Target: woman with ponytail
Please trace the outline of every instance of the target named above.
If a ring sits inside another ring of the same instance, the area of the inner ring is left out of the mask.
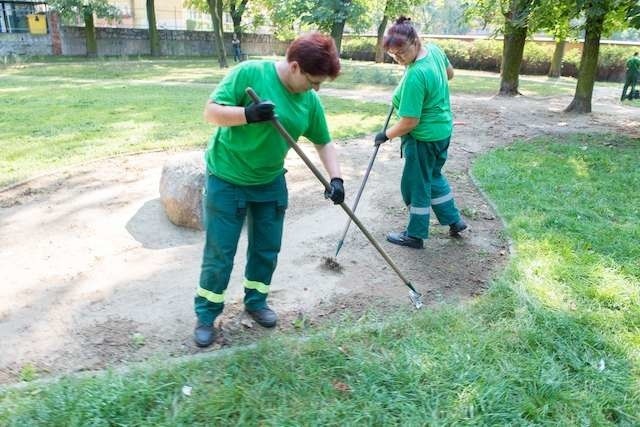
[[[433,210],[440,224],[449,226],[449,233],[453,238],[468,227],[461,217],[448,182],[442,173],[442,168],[446,160],[453,126],[448,82],[454,75],[453,68],[443,51],[437,46],[431,43],[423,45],[409,18],[401,17],[387,31],[383,45],[386,52],[399,64],[405,66],[406,72],[394,92],[392,101],[399,118],[397,123],[376,135],[374,144],[378,145],[392,138],[401,137],[401,149],[405,162],[401,180],[401,191],[403,199],[409,210],[409,217],[406,229],[398,232],[391,232],[386,236],[389,242],[399,245],[419,249],[423,248],[423,240],[428,238],[430,210]]]

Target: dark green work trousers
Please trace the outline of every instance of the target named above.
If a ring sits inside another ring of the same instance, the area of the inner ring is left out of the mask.
[[[224,306],[224,296],[230,277],[241,231],[246,218],[247,225],[248,243],[244,285],[245,289],[244,303],[247,310],[253,311],[266,307],[267,295],[281,246],[284,218],[288,195],[284,174],[270,183],[262,185],[242,186],[235,185],[209,174],[207,178],[203,200],[203,220],[206,232],[206,237],[199,285],[195,297],[195,311],[199,321],[209,326],[222,311]]]
[[[637,73],[627,72],[625,78],[625,82],[623,88],[622,94],[620,99],[621,101],[628,97],[629,100],[633,99],[633,95],[638,81],[638,77]],[[630,86],[630,91],[627,96],[627,90]]]
[[[409,221],[406,231],[409,236],[424,239],[428,238],[429,228],[430,208],[433,210],[440,224],[445,225],[451,224],[460,220],[460,215],[455,203],[448,181],[442,173],[442,168],[446,161],[450,137],[437,141],[418,141],[410,135],[404,135],[402,139],[402,151],[405,161],[401,182],[401,191],[403,199],[409,210]]]

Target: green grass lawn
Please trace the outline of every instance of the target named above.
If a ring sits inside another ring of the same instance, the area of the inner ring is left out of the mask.
[[[3,118],[0,128],[4,137],[0,141],[0,187],[44,172],[84,161],[112,155],[157,149],[204,148],[214,127],[202,121],[202,111],[206,99],[223,74],[217,70],[213,72],[202,66],[191,69],[192,73],[184,72],[181,80],[177,76],[181,64],[170,61],[161,61],[157,64],[146,61],[138,62],[128,61],[125,67],[114,62],[78,64],[59,63],[29,66],[20,69],[10,68],[5,75],[0,74],[0,114]],[[349,101],[333,97],[323,97],[329,125],[334,139],[344,139],[376,132],[383,122],[387,108],[381,104]],[[210,79],[212,84],[193,82]],[[171,65],[169,70],[163,64]]]
[[[77,163],[113,155],[158,149],[204,148],[214,128],[202,121],[202,109],[207,96],[228,70],[220,70],[214,59],[197,58],[156,60],[111,58],[93,60],[63,58],[15,65],[0,68],[0,115],[3,119],[0,125],[3,137],[0,141],[0,187],[46,172]],[[323,96],[333,137],[343,139],[377,132],[384,119],[386,107],[378,104],[349,101]],[[343,73],[336,81],[328,83],[326,87],[370,90],[391,90],[401,78],[402,68],[396,65],[343,61]],[[451,84],[451,93],[495,94],[499,76],[460,71]],[[572,84],[564,80],[553,82],[529,81],[523,78],[522,91],[533,96],[573,92]]]
[[[515,251],[505,271],[496,278],[486,294],[463,306],[441,305],[410,314],[374,315],[356,322],[344,322],[318,329],[306,341],[279,335],[259,342],[257,347],[223,355],[178,362],[170,366],[150,365],[125,374],[111,372],[92,378],[69,378],[0,392],[0,425],[25,426],[143,425],[147,426],[214,425],[554,425],[565,426],[640,425],[640,399],[640,213],[640,143],[618,136],[567,136],[561,141],[546,139],[524,142],[491,152],[476,161],[473,173],[505,219]],[[185,385],[193,388],[190,397],[181,392]]]

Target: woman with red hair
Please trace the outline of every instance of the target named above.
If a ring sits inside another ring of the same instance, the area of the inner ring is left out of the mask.
[[[207,169],[203,207],[206,236],[200,279],[195,298],[196,327],[194,333],[195,343],[201,347],[209,346],[215,339],[214,320],[223,311],[225,291],[229,281],[240,233],[246,218],[248,237],[247,261],[244,275],[245,309],[256,322],[265,327],[275,327],[278,315],[267,305],[267,297],[281,244],[284,218],[288,196],[285,178],[284,161],[289,147],[284,139],[269,122],[275,115],[296,141],[302,135],[313,143],[330,178],[330,190],[324,194],[336,204],[344,201],[344,188],[335,148],[331,141],[322,104],[316,92],[322,83],[336,78],[340,70],[339,58],[333,38],[317,33],[309,33],[294,40],[288,48],[285,59],[276,62],[265,60],[241,62],[226,75],[210,96],[204,110],[205,120],[219,126],[211,138],[205,157]],[[263,101],[255,104],[245,92],[247,87],[253,88]]]

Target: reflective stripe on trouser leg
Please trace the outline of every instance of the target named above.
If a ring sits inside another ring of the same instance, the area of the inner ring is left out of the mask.
[[[409,219],[406,231],[409,236],[425,239],[428,238],[429,228],[429,218],[430,196],[431,192],[429,179],[431,170],[433,167],[433,158],[429,156],[425,155],[424,143],[418,143],[414,138],[409,135],[402,136],[403,156],[405,160],[401,181],[401,191],[404,202],[409,208]]]
[[[224,294],[228,284],[240,234],[244,220],[244,213],[238,209],[235,186],[210,175],[207,178],[207,187],[204,197],[204,212],[203,219],[206,232],[206,237],[199,286],[194,300],[195,312],[200,322],[210,325],[222,311],[224,304]]]
[[[247,309],[253,311],[265,308],[270,283],[277,264],[277,259],[281,246],[285,209],[277,201],[271,202],[250,202],[248,206],[247,227],[248,236],[247,263],[245,271],[245,295],[244,302]]]
[[[455,203],[452,192],[447,179],[442,173],[442,168],[446,162],[449,143],[448,138],[445,145],[444,141],[438,148],[431,180],[431,202],[432,208],[440,224],[447,225],[454,223],[460,220],[460,215]]]

